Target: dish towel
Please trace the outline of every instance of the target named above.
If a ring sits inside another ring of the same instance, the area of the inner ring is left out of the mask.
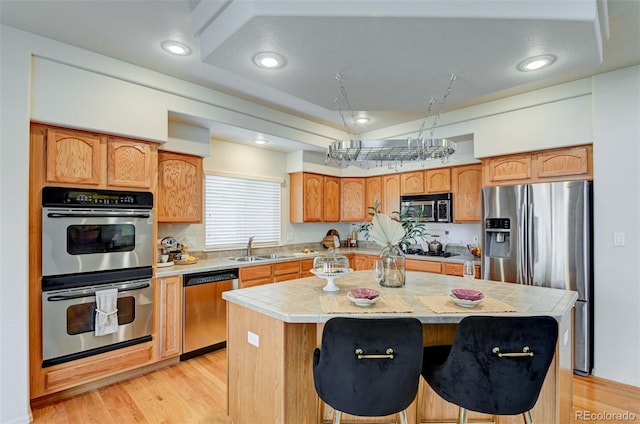
[[[111,334],[118,331],[117,302],[117,296],[118,290],[114,288],[114,289],[95,291],[96,301],[95,332],[95,336],[101,336]]]

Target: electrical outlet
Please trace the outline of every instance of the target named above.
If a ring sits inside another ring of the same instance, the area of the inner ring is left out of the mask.
[[[478,235],[474,235],[473,238],[473,243],[478,243],[479,239]]]
[[[256,347],[259,347],[259,335],[256,334],[250,331],[248,331],[247,334],[247,339],[248,343]]]
[[[614,246],[625,246],[625,233],[623,232],[614,232]]]
[[[196,240],[194,236],[186,236],[184,239],[184,243],[190,248],[191,248],[196,245]]]
[[[287,234],[286,238],[288,242],[290,242],[294,241],[294,233],[287,233]]]

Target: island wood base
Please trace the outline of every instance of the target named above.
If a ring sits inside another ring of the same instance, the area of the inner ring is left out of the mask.
[[[319,401],[314,388],[312,369],[313,350],[320,344],[323,323],[287,323],[228,301],[228,413],[235,423],[246,424],[265,422],[296,424],[331,422],[333,410]],[[540,423],[570,423],[572,391],[572,314],[567,314],[559,324],[559,339],[556,355],[550,367],[538,401],[532,412],[533,421]],[[419,394],[409,409],[408,418],[410,423],[456,422],[458,408],[442,399],[421,379]],[[451,344],[457,324],[429,324],[423,324],[425,345]],[[343,423],[392,422],[396,417],[360,418],[343,413]],[[498,423],[523,423],[523,416],[501,416],[496,418]],[[469,412],[470,421],[477,419],[492,420],[492,416]],[[250,336],[258,341],[249,342]]]

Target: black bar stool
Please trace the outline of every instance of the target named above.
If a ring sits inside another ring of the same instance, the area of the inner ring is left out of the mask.
[[[460,322],[452,345],[425,347],[424,352],[422,375],[435,392],[444,399],[460,407],[458,420],[460,424],[467,423],[467,410],[496,415],[512,415],[523,414],[526,423],[532,423],[530,411],[536,402],[555,352],[558,335],[558,322],[549,316],[520,317],[468,316]]]
[[[315,348],[313,360],[313,372],[315,388],[321,400],[335,409],[334,424],[340,423],[342,412],[360,416],[382,416],[399,413],[401,423],[406,424],[406,409],[416,397],[420,378],[423,350],[422,326],[419,320],[412,318],[368,319],[335,317],[326,322],[323,331],[321,348]]]

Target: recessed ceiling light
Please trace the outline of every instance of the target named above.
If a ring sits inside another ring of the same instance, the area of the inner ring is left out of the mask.
[[[548,66],[555,62],[556,57],[552,55],[541,55],[539,56],[531,57],[521,62],[517,65],[518,70],[525,72],[538,70]]]
[[[283,68],[286,64],[286,59],[281,55],[277,53],[271,52],[261,52],[254,55],[253,60],[256,65],[264,69],[279,69]]]
[[[356,118],[355,117],[355,122],[361,124],[365,124],[369,122],[370,120],[370,118],[365,116],[361,116]]]
[[[267,140],[261,139],[256,139],[255,138],[254,143],[261,145],[267,144],[268,142]]]
[[[182,56],[187,56],[191,54],[191,49],[186,45],[182,43],[175,41],[164,41],[161,45],[164,50],[169,53]]]

